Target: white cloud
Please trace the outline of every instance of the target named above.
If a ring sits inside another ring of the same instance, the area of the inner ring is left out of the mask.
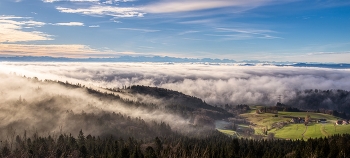
[[[25,31],[22,29],[31,29],[35,27],[41,27],[47,24],[45,23],[32,20],[27,20],[31,18],[27,18],[19,17],[7,16],[4,16],[0,17],[0,43],[7,42],[22,42],[31,41],[48,40],[52,40],[52,36],[40,31]]]
[[[101,3],[108,4],[112,4],[120,2],[132,2],[136,0],[105,0]]]
[[[181,32],[177,35],[183,35],[187,34],[198,33],[200,31],[195,31],[192,30],[188,31]]]
[[[70,22],[66,23],[56,23],[52,25],[65,26],[84,26],[84,23],[78,22]]]
[[[9,55],[16,56],[42,56],[63,57],[77,57],[77,58],[93,56],[103,55],[103,53],[97,50],[93,49],[86,45],[36,45],[14,44],[0,44],[0,55],[4,55],[9,56]],[[108,52],[103,52],[106,53]]]
[[[0,20],[4,20],[13,19],[31,19],[28,17],[24,17],[12,16],[8,16],[2,15],[1,17],[0,15]]]
[[[346,52],[317,52],[307,53],[307,55],[327,55],[342,54],[350,54],[350,51]]]
[[[145,29],[131,28],[118,28],[118,29],[122,30],[137,31],[149,33],[152,32],[157,32],[161,30],[155,30]]]
[[[216,32],[219,34],[207,34],[205,35],[210,36],[223,37],[223,40],[243,40],[259,38],[262,39],[272,39],[281,38],[279,37],[278,37],[270,35],[272,33],[277,33],[277,32],[270,30],[255,29],[239,28],[216,28]]]
[[[233,28],[216,28],[218,31],[223,32],[236,32],[240,33],[255,34],[271,33],[275,33],[275,31],[270,30],[254,29],[249,29]]]
[[[0,42],[0,55],[5,56],[44,56],[59,57],[78,58],[82,58],[95,57],[99,58],[108,57],[117,57],[125,55],[140,55],[140,54],[133,52],[119,52],[108,49],[100,50],[92,48],[88,45],[74,44],[53,45],[47,44],[47,45],[25,44],[1,44]]]
[[[146,12],[155,13],[162,13],[181,12],[194,11],[201,10],[218,8],[229,7],[256,7],[268,4],[274,1],[272,0],[221,0],[174,0],[170,1],[162,1],[145,6],[144,8]]]
[[[97,25],[91,25],[88,27],[93,28],[97,28],[101,26]]]
[[[104,6],[97,5],[86,8],[75,8],[77,9],[72,8],[58,7],[56,9],[64,13],[72,13],[83,14],[93,16],[106,16],[104,15],[111,16],[120,18],[139,17],[143,17],[145,13],[139,12],[142,10],[141,9],[133,7],[126,7],[108,6]]]

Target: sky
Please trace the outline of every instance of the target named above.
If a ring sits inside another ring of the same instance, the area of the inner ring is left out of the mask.
[[[350,63],[350,1],[341,0],[214,0],[0,0],[0,56],[44,56],[78,58],[94,58],[117,57],[126,55],[135,56],[166,56],[184,58],[211,58],[241,60],[314,62]]]

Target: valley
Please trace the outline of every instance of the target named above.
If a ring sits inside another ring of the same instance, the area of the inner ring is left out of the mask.
[[[250,112],[241,114],[239,116],[247,120],[248,124],[235,124],[239,129],[235,131],[229,129],[221,128],[217,129],[224,133],[235,137],[260,138],[260,139],[269,137],[269,135],[276,139],[292,139],[290,140],[317,138],[326,137],[337,134],[343,134],[350,133],[350,126],[347,122],[343,124],[343,121],[348,119],[345,119],[326,114],[313,112],[290,112],[278,111],[277,114],[273,113],[262,113],[260,114],[256,113],[256,108],[264,108],[261,106],[252,106],[252,110]],[[306,126],[304,122],[293,123],[293,118],[299,118],[303,120],[308,114],[310,117],[310,121]],[[254,133],[247,134],[248,129],[253,129]],[[318,121],[321,119],[325,119],[326,121],[322,123]],[[336,124],[339,120],[342,122],[341,124]]]

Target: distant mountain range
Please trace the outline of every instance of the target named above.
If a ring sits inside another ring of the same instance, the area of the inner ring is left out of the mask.
[[[166,57],[156,56],[149,57],[147,56],[136,56],[138,57],[130,56],[125,56],[109,58],[72,58],[60,57],[38,56],[15,56],[13,57],[0,57],[0,61],[19,61],[24,62],[22,61],[31,62],[174,62],[178,63],[191,62],[201,62],[222,63],[231,63],[236,62],[235,60],[225,59],[217,59],[205,58],[201,59],[189,58],[180,58],[172,57],[164,56]]]
[[[147,56],[136,56],[138,57],[130,56],[125,56],[109,58],[69,58],[63,57],[35,56],[15,56],[11,57],[0,57],[0,62],[158,62],[170,64],[175,63],[200,63],[213,65],[217,65],[225,63],[226,64],[233,64],[237,66],[281,66],[304,67],[317,67],[322,68],[345,69],[350,69],[350,63],[322,63],[312,62],[308,63],[288,62],[263,61],[255,60],[247,60],[239,61],[228,59],[218,59],[204,58],[200,59],[192,58],[180,58],[172,57],[164,56],[166,57],[156,56],[149,57]]]

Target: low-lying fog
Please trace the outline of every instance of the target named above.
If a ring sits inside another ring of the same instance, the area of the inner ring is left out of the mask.
[[[41,82],[33,78],[26,78],[11,74],[0,73],[0,140],[8,139],[12,135],[18,134],[22,135],[25,130],[30,136],[37,131],[39,135],[66,133],[76,133],[81,129],[88,134],[99,135],[105,133],[115,133],[117,126],[126,126],[131,127],[130,122],[126,122],[122,119],[116,120],[112,120],[110,116],[113,112],[134,119],[139,118],[147,122],[156,121],[157,123],[164,122],[170,125],[173,130],[183,129],[189,125],[188,121],[177,115],[159,110],[148,110],[142,107],[133,107],[120,100],[101,99],[97,96],[91,95],[83,88],[71,88],[61,85],[56,82]],[[191,128],[187,129],[182,132],[188,132]]]
[[[92,85],[102,87],[114,88],[132,85],[140,85],[162,87],[182,92],[189,95],[198,97],[213,105],[230,104],[257,104],[274,105],[278,100],[278,96],[281,95],[282,101],[294,96],[295,90],[314,89],[328,90],[329,89],[337,89],[350,90],[350,70],[346,69],[303,68],[289,67],[265,66],[238,66],[227,64],[217,65],[195,64],[188,63],[184,64],[177,63],[173,64],[161,63],[10,63],[4,62],[0,64],[0,71],[7,74],[15,72],[18,75],[63,81],[67,81],[71,83],[80,83],[87,86]]]

